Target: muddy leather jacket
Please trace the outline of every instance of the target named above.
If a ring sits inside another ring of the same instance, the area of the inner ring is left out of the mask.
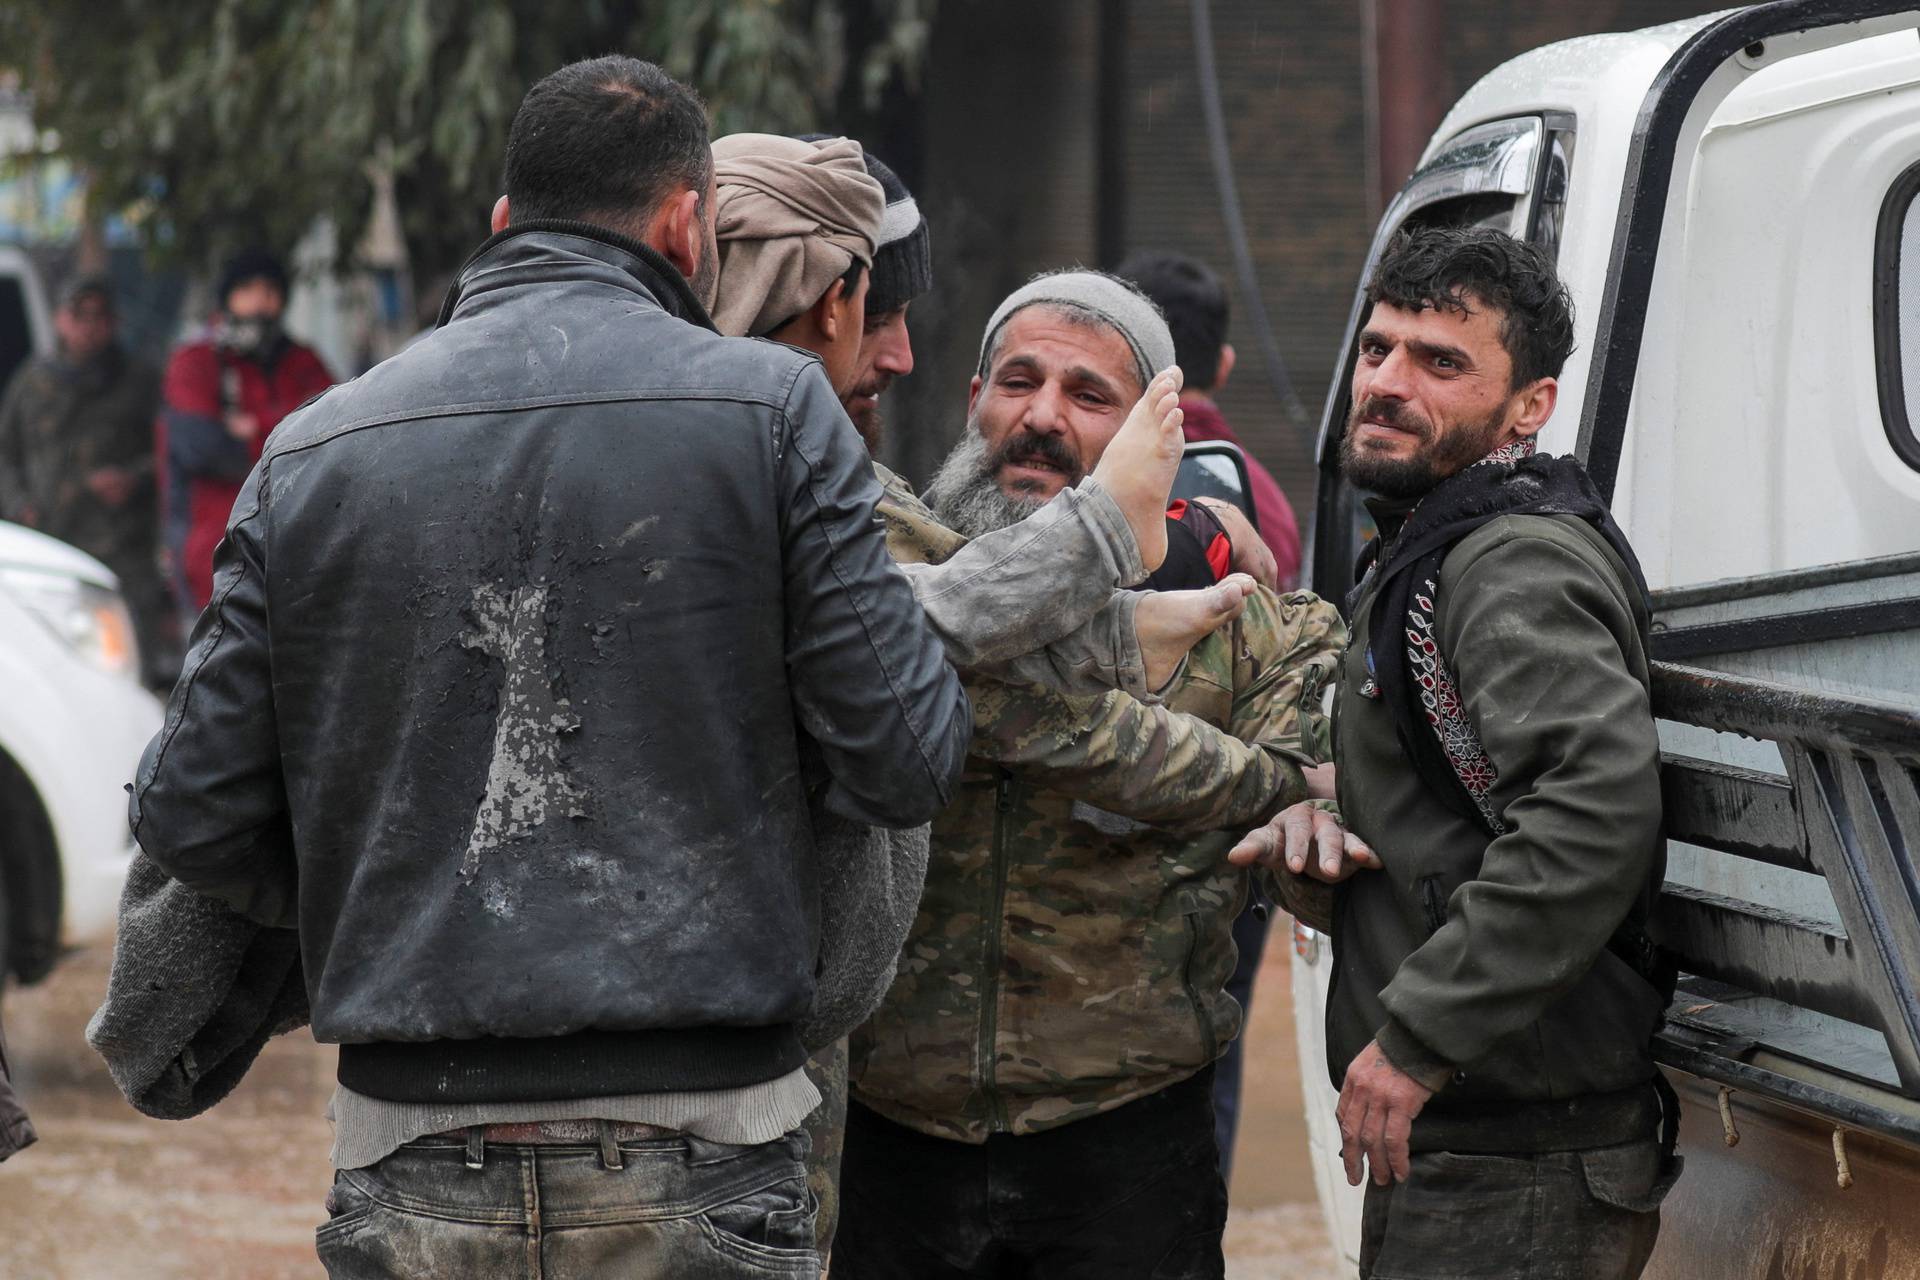
[[[342,1043],[341,1081],[395,1101],[522,1100],[754,1084],[798,1067],[820,947],[810,788],[823,785],[826,810],[875,827],[923,824],[950,798],[972,725],[967,699],[884,544],[870,464],[816,360],[781,345],[718,337],[679,274],[645,247],[584,224],[544,222],[502,232],[468,262],[446,323],[423,342],[289,416],[243,490],[218,557],[214,597],[137,782],[130,814],[139,843],[164,871],[264,923],[298,926],[317,1039]]]

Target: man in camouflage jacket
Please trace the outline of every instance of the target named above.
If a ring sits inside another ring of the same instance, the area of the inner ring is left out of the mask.
[[[169,622],[165,590],[157,560],[158,531],[152,422],[159,393],[158,372],[127,353],[117,340],[117,316],[110,284],[101,276],[81,276],[66,285],[54,314],[58,351],[29,359],[13,377],[0,404],[0,518],[28,525],[90,553],[117,574],[148,659],[154,660]]]
[[[959,797],[934,823],[926,891],[888,999],[851,1043],[852,1093],[835,1276],[989,1276],[1022,1264],[1039,1276],[1063,1266],[1117,1275],[1220,1276],[1225,1200],[1216,1169],[1208,1087],[1211,1063],[1237,1033],[1241,1012],[1223,990],[1235,964],[1230,926],[1247,893],[1246,874],[1225,862],[1235,812],[1306,794],[1301,767],[1327,758],[1321,694],[1345,639],[1337,613],[1310,595],[1259,592],[1233,625],[1202,641],[1156,707],[1119,692],[1074,699],[1018,687],[975,688],[976,736]],[[1039,473],[1055,467],[1063,485],[1099,455],[1113,408],[1130,402],[1148,369],[1127,329],[1148,325],[1121,301],[1111,311],[1041,300],[996,317],[989,329],[966,436],[934,485],[931,510],[891,476],[881,508],[896,559],[939,559],[972,535],[1011,520],[1058,492]]]

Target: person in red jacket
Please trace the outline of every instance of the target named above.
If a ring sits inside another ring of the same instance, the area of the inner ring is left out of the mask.
[[[209,601],[212,590],[212,559],[246,475],[260,458],[266,438],[284,416],[335,381],[314,350],[290,339],[281,326],[288,289],[288,275],[279,259],[265,250],[249,249],[227,261],[217,283],[219,309],[209,326],[173,352],[164,377],[156,446],[163,487],[163,540],[174,590],[189,623]]]

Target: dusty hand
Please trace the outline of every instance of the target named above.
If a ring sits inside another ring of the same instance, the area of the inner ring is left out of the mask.
[[[1266,825],[1249,833],[1227,854],[1229,862],[1240,867],[1258,864],[1273,870],[1283,869],[1333,885],[1360,871],[1380,869],[1379,859],[1367,844],[1346,830],[1336,816],[1302,802],[1284,810]]]
[[[1205,506],[1217,517],[1228,535],[1233,547],[1232,570],[1248,574],[1269,590],[1278,591],[1280,586],[1277,560],[1241,510],[1232,503],[1222,499],[1202,497],[1195,500]]]
[[[249,443],[260,434],[259,422],[255,415],[242,412],[235,412],[227,415],[224,422],[227,431],[234,439]]]
[[[1170,490],[1184,452],[1183,415],[1177,404],[1183,378],[1178,366],[1170,366],[1153,378],[1103,452],[1091,474],[1118,504],[1138,544],[1143,564],[1150,573],[1160,567],[1167,554],[1166,512]]]
[[[1346,1071],[1335,1118],[1342,1138],[1341,1152],[1349,1185],[1359,1186],[1368,1165],[1375,1183],[1382,1186],[1407,1179],[1409,1168],[1408,1149],[1411,1123],[1434,1092],[1392,1064],[1374,1041],[1359,1053]]]
[[[103,467],[90,472],[85,480],[86,487],[97,500],[110,507],[118,507],[124,504],[132,494],[136,483],[132,475],[123,468],[115,467]]]

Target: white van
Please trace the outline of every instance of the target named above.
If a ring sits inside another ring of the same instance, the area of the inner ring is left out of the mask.
[[[33,530],[0,521],[0,986],[10,976],[29,983],[45,976],[66,944],[109,935],[132,848],[127,829],[124,785],[131,781],[140,753],[160,725],[160,703],[140,685],[138,647],[114,576],[94,558]],[[18,250],[0,248],[0,355],[11,367],[52,344],[44,297],[30,263]]]
[[[1920,775],[1920,66],[1920,7],[1853,0],[1787,0],[1626,34],[1580,38],[1524,54],[1487,75],[1454,106],[1376,232],[1367,271],[1395,230],[1412,223],[1495,225],[1552,251],[1578,307],[1577,342],[1542,449],[1581,456],[1636,547],[1655,593],[1655,709],[1661,720],[1670,873],[1655,927],[1685,975],[1655,1052],[1683,1098],[1686,1173],[1669,1202],[1649,1276],[1920,1276]],[[1355,1262],[1361,1191],[1345,1186],[1321,1032],[1330,940],[1298,928],[1294,972],[1299,1045],[1319,1192],[1336,1245]],[[1323,419],[1311,584],[1327,599],[1343,598],[1367,520],[1336,468],[1360,300]]]

